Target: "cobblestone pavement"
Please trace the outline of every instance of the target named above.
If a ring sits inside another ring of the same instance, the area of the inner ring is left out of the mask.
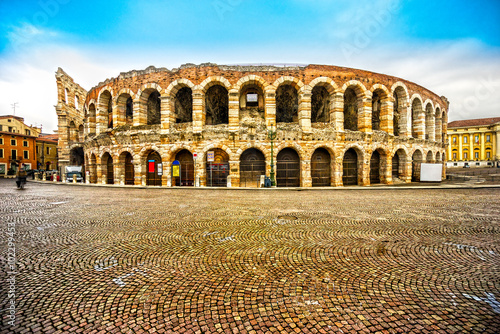
[[[368,332],[395,333],[494,333],[500,326],[500,189],[407,189],[360,191],[298,191],[105,188],[28,183],[25,190],[15,190],[13,180],[0,180],[2,288],[0,297],[1,333],[345,333]],[[15,305],[15,323],[9,318],[11,305]],[[17,273],[11,273],[13,248]]]

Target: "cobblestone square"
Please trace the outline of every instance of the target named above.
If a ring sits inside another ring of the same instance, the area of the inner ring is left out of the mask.
[[[1,333],[387,333],[495,333],[500,327],[500,189],[347,189],[313,190],[147,189],[43,184],[28,182],[25,190],[16,190],[13,180],[0,180],[1,246]],[[14,326],[8,309],[15,305]]]

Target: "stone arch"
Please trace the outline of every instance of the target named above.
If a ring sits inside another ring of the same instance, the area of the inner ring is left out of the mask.
[[[415,182],[421,181],[420,180],[420,164],[425,161],[424,160],[423,152],[424,150],[420,147],[418,147],[413,150],[412,155],[412,160],[411,158],[412,164],[412,176],[411,180]]]
[[[248,148],[241,153],[239,157],[239,182],[240,186],[247,187],[259,187],[261,175],[266,175],[266,160],[265,153],[254,147],[250,147],[252,148]]]
[[[105,85],[99,92],[98,98],[97,115],[97,132],[101,132],[106,129],[113,128],[113,91],[111,87]]]
[[[286,148],[290,148],[295,150],[297,153],[300,159],[300,161],[304,161],[306,158],[306,156],[304,150],[298,143],[294,142],[294,143],[287,142],[283,142],[280,144],[275,146],[274,152],[278,152]]]
[[[79,141],[78,140],[78,131],[75,122],[72,120],[71,119],[68,129],[68,141],[73,142]]]
[[[292,147],[287,146],[280,150],[277,150],[276,163],[276,186],[281,187],[300,187],[302,178],[301,173],[302,170],[301,165],[302,158],[301,160],[299,153]]]
[[[247,108],[257,108],[259,113],[264,111],[265,107],[265,93],[270,85],[262,77],[255,75],[247,75],[239,80],[234,87],[233,90],[238,92],[238,96],[239,106],[240,110],[244,110]],[[253,101],[254,95],[258,95],[256,101]],[[253,95],[252,96],[252,101],[249,100],[249,94]]]
[[[391,98],[391,94],[389,90],[384,85],[380,84],[376,84],[371,87],[372,99],[372,115],[371,119],[372,127],[372,131],[380,130],[390,134],[394,133],[393,132],[393,108]]]
[[[117,125],[129,124],[133,124],[133,108],[134,100],[136,100],[136,96],[132,90],[128,88],[123,88],[117,93],[116,102],[115,100],[116,108],[116,121]]]
[[[363,84],[356,80],[351,80],[343,85],[342,89],[344,101],[343,102],[344,126],[344,130],[357,131],[361,129],[362,121],[360,114],[364,108],[364,102],[366,98],[367,91]]]
[[[274,84],[276,88],[276,122],[293,123],[298,123],[299,119],[299,92],[304,85],[299,79],[289,76],[285,76],[276,80]]]
[[[425,137],[425,114],[423,108],[422,99],[419,94],[414,94],[411,99],[411,129],[412,129],[411,133],[413,138],[424,139]]]
[[[334,173],[335,157],[332,153],[332,150],[324,145],[321,145],[313,150],[310,160],[310,165],[312,186],[330,186],[335,183],[333,177]]]
[[[340,174],[342,182],[341,185],[358,185],[363,184],[363,164],[365,153],[363,148],[357,144],[353,143],[345,146],[341,151],[343,153],[338,156],[342,158],[342,166]],[[354,152],[355,156],[351,153]]]
[[[161,101],[159,101],[161,95],[162,89],[160,85],[154,82],[152,83],[147,83],[141,86],[137,93],[134,101],[134,105],[138,104],[135,108],[133,117],[134,121],[134,125],[152,125],[161,123]]]
[[[87,117],[87,131],[89,135],[91,134],[95,134],[96,132],[96,112],[95,101],[91,100],[87,109],[88,112]]]
[[[427,153],[425,162],[430,163],[434,162],[435,161],[434,158],[434,153],[430,149]]]
[[[434,107],[432,101],[428,99],[424,102],[425,108],[425,139],[433,141],[435,140],[435,119],[434,112],[435,114]]]
[[[249,142],[246,145],[242,146],[240,146],[236,152],[234,154],[233,160],[240,160],[241,156],[242,153],[247,150],[252,148],[256,149],[260,151],[264,154],[266,161],[267,162],[265,163],[270,162],[271,156],[270,149],[267,148],[267,147],[260,143],[254,142],[255,143]]]
[[[412,118],[408,114],[409,99],[409,95],[408,90],[405,84],[399,81],[392,85],[391,89],[393,100],[393,130],[394,136],[399,136],[404,135],[411,134],[411,126],[408,125],[408,120]]]
[[[116,164],[117,176],[119,184],[126,185],[135,185],[135,174],[134,159],[134,155],[133,150],[129,149],[130,148],[125,148],[118,153],[117,162]]]

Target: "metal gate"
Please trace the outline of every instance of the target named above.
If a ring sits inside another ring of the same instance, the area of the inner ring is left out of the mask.
[[[134,167],[132,163],[132,156],[129,154],[127,154],[125,161],[125,184],[128,185],[134,185],[135,174]]]
[[[278,187],[300,187],[300,160],[298,154],[292,149],[286,148],[279,153],[277,157],[277,173],[276,182]]]
[[[331,161],[330,154],[324,149],[319,148],[315,151],[312,157],[311,164],[311,169],[312,185],[313,187],[318,186],[331,186]]]
[[[229,174],[229,163],[207,163],[207,186],[220,187],[227,187],[227,177]]]
[[[357,154],[353,149],[349,149],[344,155],[343,162],[343,173],[342,180],[344,186],[349,185],[358,185],[358,180],[357,176],[358,172],[357,163]]]
[[[380,183],[380,154],[376,151],[374,151],[371,157],[370,162],[370,184],[375,184]]]
[[[395,153],[392,160],[392,179],[399,178],[399,157],[398,153]]]
[[[240,186],[245,187],[259,187],[260,180],[260,176],[266,174],[266,167],[265,158],[263,154],[258,150],[254,149],[249,149],[242,153],[240,160]]]
[[[162,167],[161,158],[157,152],[153,152],[148,155],[146,162],[146,169],[147,167],[146,175],[147,173],[146,181],[148,186],[162,186]]]
[[[114,184],[114,176],[113,163],[113,159],[110,157],[108,157],[107,162],[107,184]]]

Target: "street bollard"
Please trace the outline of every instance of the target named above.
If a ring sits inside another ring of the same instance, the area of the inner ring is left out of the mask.
[[[57,173],[54,173],[53,176],[53,182],[57,182]]]
[[[73,175],[73,183],[76,184],[77,183],[77,179],[76,175]]]
[[[46,173],[43,173],[42,177],[42,181],[46,181]]]

